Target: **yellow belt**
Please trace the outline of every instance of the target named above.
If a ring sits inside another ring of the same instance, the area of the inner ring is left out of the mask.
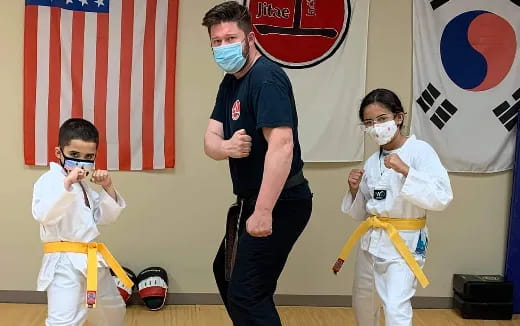
[[[425,227],[426,223],[426,218],[411,219],[393,218],[371,216],[361,224],[357,228],[345,244],[336,262],[332,268],[333,272],[337,274],[354,246],[367,231],[372,228],[381,228],[385,230],[396,249],[401,255],[423,288],[427,287],[429,283],[428,279],[399,234],[398,230],[419,230]]]
[[[123,283],[126,287],[131,288],[133,287],[133,283],[124,270],[110,252],[106,246],[102,243],[90,242],[92,243],[68,242],[49,242],[44,244],[44,253],[69,252],[87,254],[87,306],[92,309],[96,304],[97,282],[97,253],[98,251],[115,274]]]

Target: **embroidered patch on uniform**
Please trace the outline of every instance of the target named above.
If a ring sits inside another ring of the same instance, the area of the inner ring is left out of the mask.
[[[387,191],[385,190],[374,190],[374,199],[377,200],[382,200],[386,199]]]
[[[240,115],[240,100],[236,100],[234,104],[233,105],[231,114],[232,120],[236,121],[237,120],[239,119]]]
[[[87,291],[86,302],[89,307],[93,307],[96,303],[96,291]]]
[[[427,238],[423,236],[422,232],[421,232],[418,240],[415,253],[420,255],[424,255],[426,251],[428,244],[428,240]]]

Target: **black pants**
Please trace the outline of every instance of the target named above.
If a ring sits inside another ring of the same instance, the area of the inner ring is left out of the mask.
[[[272,297],[276,289],[278,279],[283,269],[291,249],[309,221],[312,209],[312,198],[301,200],[279,200],[273,210],[273,232],[271,236],[260,238],[253,237],[246,232],[245,223],[247,219],[254,211],[254,204],[245,204],[239,230],[239,237],[235,263],[232,274],[231,281],[227,282],[225,278],[225,254],[223,241],[214,260],[213,269],[218,288],[227,310],[235,326],[277,326],[282,325]]]

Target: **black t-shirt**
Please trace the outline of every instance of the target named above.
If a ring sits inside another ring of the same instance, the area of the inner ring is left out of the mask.
[[[250,156],[239,159],[229,158],[229,165],[233,186],[233,190],[236,195],[247,196],[258,194],[262,180],[264,168],[264,163],[268,145],[262,131],[263,127],[273,128],[287,126],[292,128],[293,134],[293,158],[289,177],[300,171],[303,167],[297,129],[298,121],[295,102],[291,83],[285,72],[278,65],[261,56],[255,63],[247,74],[240,79],[236,79],[233,75],[227,74],[221,82],[217,96],[216,103],[211,118],[223,123],[224,139],[229,140],[237,130],[245,129],[247,134],[252,137],[252,146]],[[310,196],[310,190],[306,184],[282,191],[280,198],[305,198]]]

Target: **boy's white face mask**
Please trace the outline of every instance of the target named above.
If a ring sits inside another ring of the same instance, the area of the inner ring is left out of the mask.
[[[366,128],[366,131],[377,144],[381,146],[388,144],[393,138],[398,130],[395,120],[391,120],[380,124],[376,124],[372,127]]]

